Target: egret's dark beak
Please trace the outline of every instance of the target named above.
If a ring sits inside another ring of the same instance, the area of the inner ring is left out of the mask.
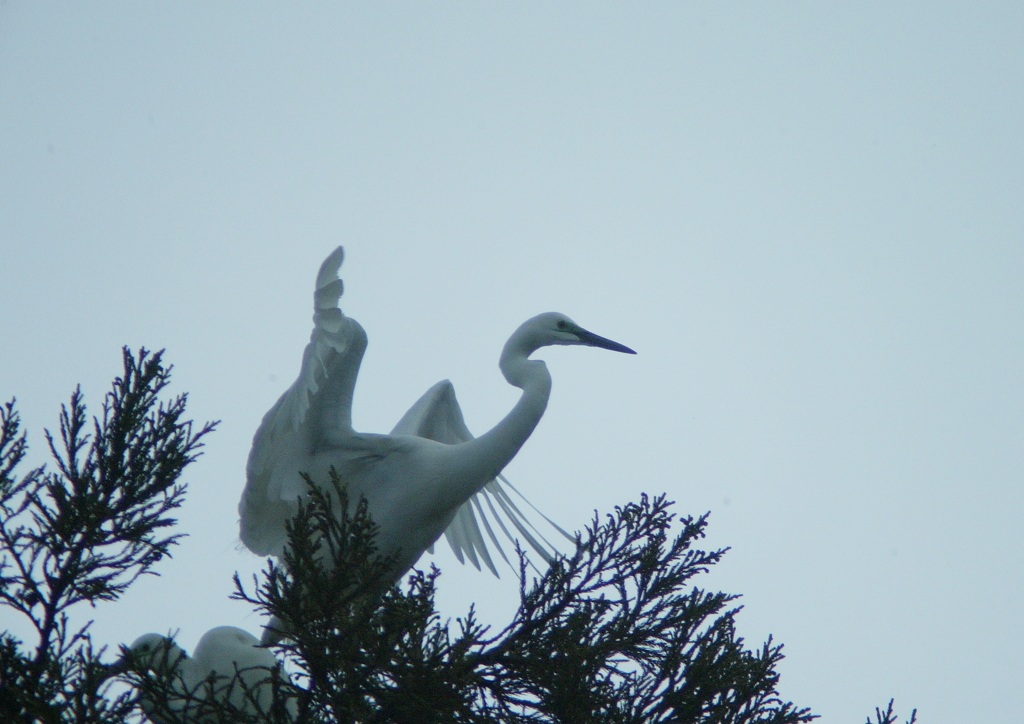
[[[636,352],[628,347],[608,339],[592,333],[584,329],[578,327],[572,331],[580,340],[581,344],[629,354],[636,354]]]

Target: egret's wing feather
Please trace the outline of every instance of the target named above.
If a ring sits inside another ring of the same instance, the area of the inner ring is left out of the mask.
[[[305,348],[299,377],[267,413],[255,435],[247,466],[247,482],[239,505],[241,539],[250,550],[261,555],[280,553],[285,541],[285,522],[295,515],[298,498],[307,491],[299,473],[309,471],[308,460],[316,449],[345,435],[351,435],[351,404],[358,370],[366,345],[366,334],[356,321],[345,316],[337,306],[344,285],[337,273],[343,260],[343,249],[339,247],[321,264],[314,293],[314,325],[309,344]]]
[[[465,442],[474,438],[466,426],[452,384],[445,380],[431,387],[406,413],[392,431],[391,435],[412,435],[451,445]],[[446,539],[459,561],[465,563],[466,556],[476,568],[480,569],[480,559],[498,576],[496,569],[488,553],[486,544],[473,511],[471,502],[467,501],[456,512],[445,533]]]
[[[535,539],[526,526],[531,525],[501,488],[497,486],[489,491],[493,494],[499,505],[516,528],[536,552],[549,563],[553,561],[554,555],[550,550]],[[550,545],[543,536],[539,536],[546,543]]]
[[[479,561],[476,557],[472,540],[462,508],[460,507],[445,532],[445,536],[460,562],[465,565],[465,557],[469,558],[475,568],[480,569]]]
[[[570,534],[547,516],[535,506],[506,478],[502,474],[498,474],[498,479],[511,489],[539,515],[568,541],[575,545],[579,543],[578,537]],[[521,516],[534,530],[538,530],[530,523],[528,518]],[[502,490],[510,504],[512,502],[510,497]],[[517,512],[519,512],[518,507],[514,506]]]
[[[502,516],[495,508],[490,495],[486,494],[479,497],[484,499],[487,503],[495,522],[498,524],[502,531],[509,540],[514,541],[515,537],[508,529],[505,525]],[[508,564],[511,565],[511,563],[502,550],[502,555]]]
[[[511,564],[503,549],[490,524],[481,504],[481,499],[487,496],[472,496],[471,501],[479,512],[480,518],[491,540],[498,552],[505,561],[507,563]]]
[[[464,562],[460,553],[460,548],[465,551],[466,555],[477,569],[482,570],[477,555],[497,577],[499,575],[489,554],[486,543],[481,533],[473,508],[474,495],[467,503],[460,507],[445,533],[447,540],[461,562]],[[489,527],[484,517],[485,526]]]
[[[480,570],[480,558],[497,577],[498,573],[489,553],[487,544],[477,519],[477,512],[489,537],[503,559],[511,565],[493,530],[481,500],[487,501],[490,514],[509,540],[514,541],[516,537],[501,519],[507,517],[526,540],[547,562],[553,559],[554,546],[545,547],[529,533],[526,526],[533,527],[529,520],[510,499],[498,480],[492,480],[460,507],[445,532],[445,537],[459,561],[464,563],[466,557]],[[407,412],[392,431],[391,435],[412,435],[451,445],[459,444],[474,439],[466,425],[452,385],[449,381],[445,380],[431,387]],[[490,502],[491,495],[498,501],[498,509]],[[556,526],[563,535],[568,535]],[[507,484],[503,476],[498,477]]]
[[[432,386],[421,397],[405,414],[390,433],[394,435],[409,435],[426,438],[442,443],[452,445],[472,440],[473,436],[467,428],[451,382],[446,379]]]
[[[487,503],[492,512],[494,519],[499,525],[506,536],[513,542],[517,542],[515,535],[507,529],[502,520],[502,515],[495,508],[490,495],[484,488],[479,497],[483,497]],[[536,540],[532,543],[545,561],[550,563],[552,559],[552,554],[547,552],[543,547],[537,547]],[[516,569],[505,555],[498,545],[499,551],[506,562],[511,568]],[[499,506],[504,510],[506,506],[499,499]],[[533,564],[529,561],[531,567],[537,570]],[[521,524],[517,523],[515,527],[520,528]]]

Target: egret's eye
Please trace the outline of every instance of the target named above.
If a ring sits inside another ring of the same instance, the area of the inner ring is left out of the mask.
[[[558,329],[563,330],[567,329],[568,325],[566,321],[564,320],[558,320],[557,325]]]

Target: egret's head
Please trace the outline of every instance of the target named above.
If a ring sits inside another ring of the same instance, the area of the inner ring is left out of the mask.
[[[596,347],[635,355],[635,351],[621,344],[595,334],[581,327],[563,313],[549,312],[537,316],[529,320],[523,325],[533,338],[537,348],[550,345],[582,345]]]
[[[135,640],[128,649],[128,655],[122,659],[123,664],[122,668],[129,664],[138,669],[147,669],[159,671],[170,671],[177,667],[181,660],[187,658],[185,652],[169,637],[154,633],[148,633]]]

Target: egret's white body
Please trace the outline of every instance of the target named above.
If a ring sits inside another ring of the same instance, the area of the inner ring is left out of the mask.
[[[192,659],[167,636],[153,633],[144,635],[135,640],[129,648],[131,661],[125,660],[119,666],[123,669],[130,665],[173,675],[174,690],[166,705],[177,715],[177,720],[201,722],[219,720],[215,708],[208,705],[211,700],[221,705],[229,704],[237,710],[250,714],[270,712],[273,700],[273,678],[276,674],[286,681],[287,676],[279,672],[279,662],[270,650],[260,647],[258,640],[248,632],[232,626],[222,626],[210,630],[200,639]],[[154,724],[163,724],[171,720],[159,711],[155,703],[144,697],[140,705]],[[297,713],[296,701],[288,700],[287,709],[293,719]]]
[[[394,556],[396,580],[444,533],[460,561],[464,553],[479,568],[478,556],[497,575],[476,516],[503,557],[489,517],[511,537],[502,515],[547,559],[549,553],[528,531],[524,518],[501,486],[499,475],[530,435],[545,411],[552,380],[543,361],[527,359],[543,345],[590,345],[633,354],[633,350],[583,330],[565,315],[547,312],[522,324],[504,346],[499,367],[509,383],[524,390],[513,410],[490,431],[475,439],[466,427],[450,381],[442,381],[426,392],[388,435],[359,433],[351,427],[351,408],[355,382],[368,339],[361,326],[336,306],[344,288],[337,272],[344,258],[341,246],[322,263],[316,282],[314,327],[298,378],[266,415],[256,433],[247,466],[247,483],[239,505],[241,541],[256,554],[280,556],[286,542],[285,522],[294,516],[307,485],[299,473],[308,473],[316,484],[327,484],[332,467],[346,485],[351,500],[367,499],[370,514],[379,527],[377,543],[380,554]]]

